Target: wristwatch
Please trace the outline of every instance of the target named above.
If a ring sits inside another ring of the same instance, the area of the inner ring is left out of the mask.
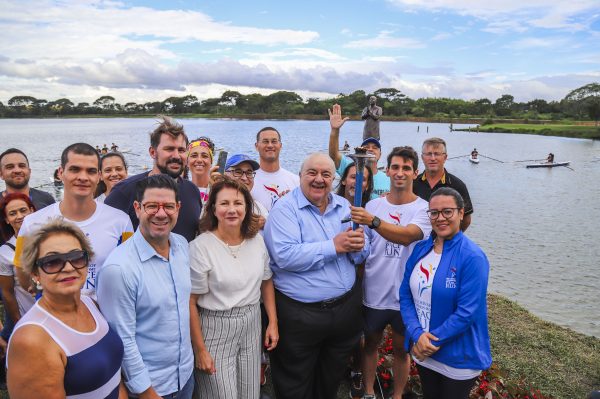
[[[374,216],[372,221],[369,227],[372,229],[376,229],[380,226],[381,222],[381,220],[376,216]]]

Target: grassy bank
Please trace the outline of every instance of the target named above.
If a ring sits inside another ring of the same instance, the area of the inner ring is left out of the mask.
[[[489,307],[490,331],[493,357],[496,364],[507,373],[508,380],[516,382],[522,380],[539,389],[543,393],[559,398],[585,398],[592,389],[600,389],[600,339],[584,335],[542,320],[508,299],[495,295],[490,295],[488,299]]]
[[[545,395],[559,399],[584,398],[594,389],[600,389],[600,339],[584,335],[545,321],[535,316],[517,304],[501,296],[490,294],[488,298],[490,333],[494,363],[505,374],[504,385],[526,384],[538,389]],[[348,398],[348,387],[345,383],[340,389],[338,398]],[[9,397],[5,391],[0,391],[0,399]],[[272,387],[267,387],[266,391],[270,392]],[[0,313],[4,312],[0,304]]]
[[[532,134],[548,136],[557,136],[575,138],[596,139],[600,139],[600,128],[592,125],[556,124],[521,124],[499,123],[484,125],[477,128],[465,129],[454,129],[460,131],[475,131],[484,132],[509,133]]]

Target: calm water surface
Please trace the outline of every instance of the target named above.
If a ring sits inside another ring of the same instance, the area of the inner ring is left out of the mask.
[[[475,210],[468,235],[484,249],[491,263],[490,291],[502,294],[518,302],[541,317],[584,333],[600,337],[600,298],[598,262],[600,255],[598,224],[600,220],[600,142],[596,141],[526,135],[450,132],[448,124],[433,124],[402,122],[381,122],[381,132],[384,155],[395,145],[410,145],[419,149],[424,138],[435,135],[444,138],[448,144],[449,157],[467,154],[476,146],[480,154],[508,162],[502,164],[484,157],[478,165],[471,165],[465,157],[447,161],[447,169],[468,184]],[[13,146],[23,149],[29,156],[32,169],[31,186],[47,185],[43,189],[54,192],[48,184],[64,147],[76,141],[84,141],[94,145],[117,143],[121,148],[129,150],[130,173],[136,173],[152,165],[147,152],[149,142],[148,135],[156,122],[152,119],[46,119],[42,120],[0,120],[0,150]],[[256,157],[254,146],[256,131],[271,124],[283,134],[282,164],[286,168],[295,172],[308,152],[327,149],[329,126],[328,121],[247,121],[187,119],[182,121],[191,138],[206,134],[231,153],[244,152]],[[570,160],[572,168],[526,169],[524,164],[511,161],[543,158],[552,151],[558,161]],[[362,122],[347,122],[341,133],[341,142],[347,139],[351,145],[359,144],[362,133]]]

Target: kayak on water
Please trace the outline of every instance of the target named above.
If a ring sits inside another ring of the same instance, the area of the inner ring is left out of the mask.
[[[475,158],[471,157],[470,156],[469,161],[474,164],[478,164],[480,162],[479,158]]]
[[[546,162],[542,163],[528,164],[527,163],[526,168],[548,168],[560,166],[568,166],[570,163],[570,161],[566,161],[564,162],[554,162],[550,163]]]

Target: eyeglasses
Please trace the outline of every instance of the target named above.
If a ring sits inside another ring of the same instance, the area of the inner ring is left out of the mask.
[[[423,157],[436,158],[442,157],[440,156],[447,154],[444,152],[430,152],[426,153],[422,153]]]
[[[148,202],[141,205],[145,212],[147,214],[151,216],[156,214],[162,206],[164,212],[168,215],[172,215],[176,213],[179,207],[177,203],[169,202],[170,203]]]
[[[67,253],[59,254],[54,254],[43,257],[35,261],[35,265],[47,274],[56,274],[62,271],[68,262],[76,269],[81,269],[88,266],[89,256],[86,250],[76,250]]]
[[[440,214],[446,219],[450,219],[454,214],[456,210],[461,209],[459,208],[443,208],[442,210],[438,210],[434,209],[427,210],[427,213],[431,221],[432,220],[436,220],[439,218]]]
[[[234,177],[239,178],[240,178],[244,175],[249,179],[254,179],[256,173],[255,171],[247,170],[249,171],[244,171],[240,169],[230,169],[225,172],[231,173]]]

